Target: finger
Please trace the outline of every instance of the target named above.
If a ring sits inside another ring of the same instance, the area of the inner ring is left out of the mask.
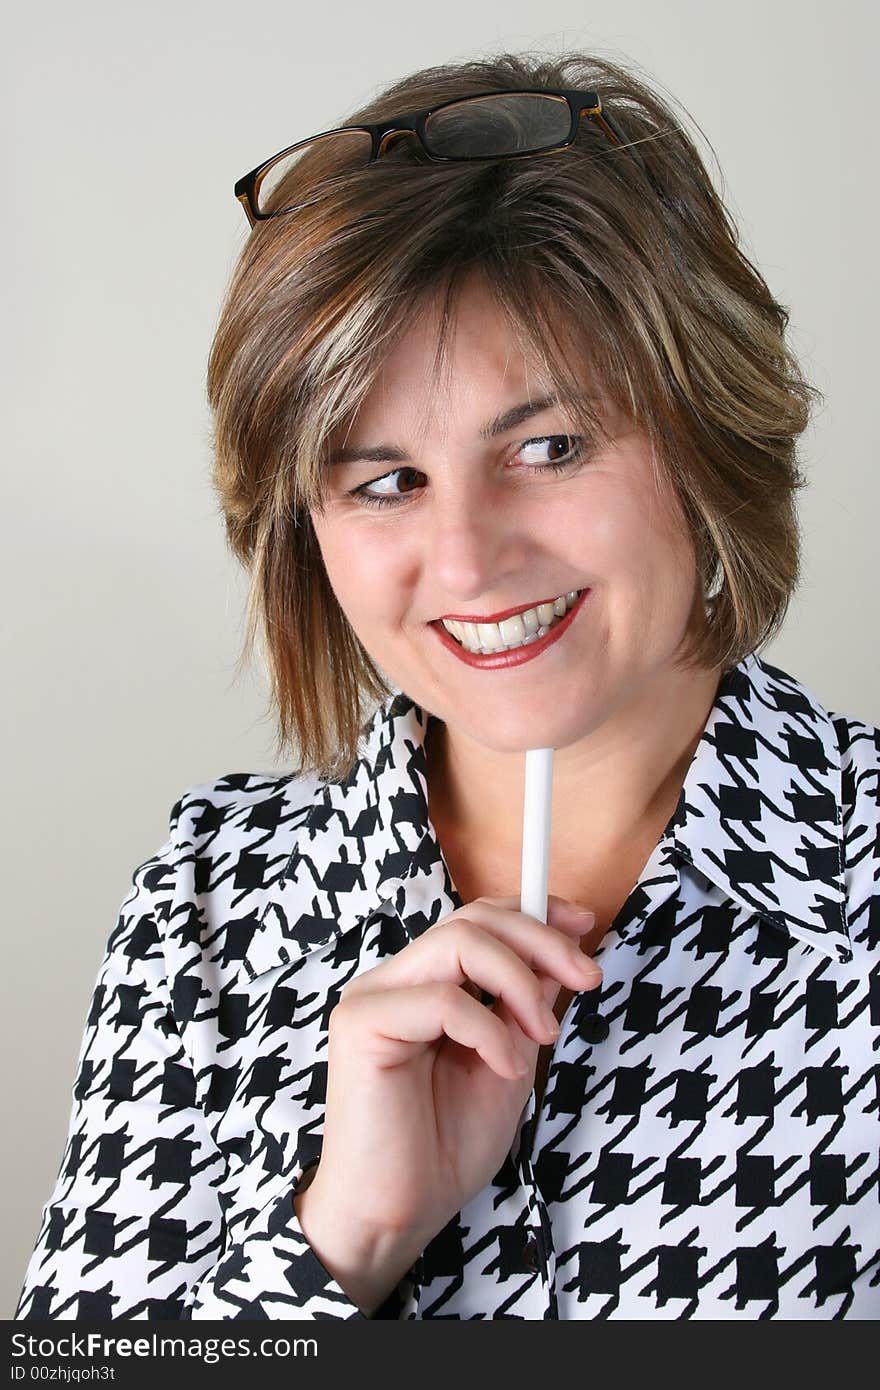
[[[539,987],[547,1012],[548,1027],[545,1035],[538,1038],[529,1031],[523,1030],[519,1021],[503,996],[496,998],[491,1005],[491,1011],[496,1014],[509,1030],[519,1051],[525,1053],[533,1060],[540,1046],[551,1045],[555,1042],[560,1030],[555,1011],[555,1007],[560,991],[560,984],[548,976],[537,974]]]
[[[577,936],[582,938],[585,929],[581,924],[585,920],[583,914],[575,912],[571,905],[564,900],[550,895],[548,902],[548,924],[541,923],[514,907],[500,910],[507,912],[508,921],[520,923],[519,931],[525,931],[525,945],[517,945],[517,949],[531,962],[541,984],[545,1001],[552,1008],[558,996],[560,985],[564,984],[575,993],[596,988],[602,983],[603,975],[602,968],[585,947],[583,940],[575,940],[555,930],[555,921],[562,920],[564,924],[574,923]],[[573,963],[574,969],[566,978],[562,970],[548,970],[530,953],[536,930],[555,935],[557,941],[562,939]],[[492,923],[492,913],[499,899],[478,899],[470,908],[477,908],[476,917],[489,930],[498,930]],[[595,924],[595,913],[590,910],[586,919],[591,926]],[[499,900],[519,904],[519,897]],[[485,904],[489,910],[488,915],[479,908],[478,904]]]
[[[445,1037],[478,1053],[490,1068],[507,1079],[519,1079],[526,1074],[528,1062],[517,1048],[512,1032],[491,1010],[480,1004],[461,989],[446,982],[434,982],[391,988],[378,993],[358,995],[339,1005],[333,1015],[337,1037],[342,1029],[356,1035],[358,1041],[351,1054],[380,1066],[390,1068],[404,1064],[426,1046]]]
[[[556,894],[548,894],[547,903],[548,924],[573,935],[581,935],[595,925],[596,915],[594,910],[585,906],[583,908]],[[473,901],[483,902],[520,912],[521,895],[503,897],[482,897]],[[473,904],[469,904],[458,911],[465,910]],[[529,920],[539,920],[534,917]]]
[[[548,974],[577,992],[599,977],[577,945],[546,926],[540,933],[532,919],[508,910],[481,904],[480,911],[500,919],[502,931],[508,933],[508,938],[467,917],[457,914],[424,933],[406,949],[360,977],[357,993],[436,980],[460,986],[469,982],[496,998],[503,997],[525,1033],[540,1041],[549,1041],[555,1021],[551,1007],[547,1004],[538,973]]]
[[[440,924],[424,934],[410,947],[375,969],[371,983],[363,976],[364,985],[382,989],[436,982],[455,986],[470,985],[496,998],[503,997],[525,1033],[545,1042],[554,1023],[552,1012],[545,1002],[538,977],[520,955],[499,938],[463,916]],[[558,936],[556,942],[548,942],[547,955],[559,957],[566,944]]]
[[[553,907],[553,916],[548,912],[549,922],[545,923],[506,904],[519,904],[519,898],[497,899],[479,898],[445,919],[447,923],[464,915],[505,941],[536,969],[544,970],[575,990],[594,987],[602,978],[602,968],[583,947],[579,939],[589,927],[580,926],[581,919],[573,917],[569,908]],[[550,960],[559,963],[567,959],[575,965],[575,975],[562,975],[548,967]],[[589,917],[590,926],[595,924],[595,914],[591,911]],[[567,928],[565,933],[557,929],[557,921]]]

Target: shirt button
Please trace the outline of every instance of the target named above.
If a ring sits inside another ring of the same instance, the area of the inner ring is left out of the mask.
[[[603,1041],[609,1036],[610,1028],[607,1020],[597,1014],[593,1014],[583,1017],[578,1027],[578,1034],[585,1041],[591,1043],[598,1043]]]
[[[533,1272],[537,1272],[540,1267],[540,1263],[537,1243],[534,1237],[530,1235],[523,1248],[523,1263],[526,1269]]]

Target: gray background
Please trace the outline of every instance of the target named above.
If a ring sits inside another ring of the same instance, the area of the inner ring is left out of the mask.
[[[133,5],[56,2],[17,9],[7,20],[3,90],[11,133],[5,153],[3,386],[5,390],[2,536],[5,672],[3,828],[5,1133],[2,1305],[10,1318],[66,1137],[75,1059],[98,966],[134,869],[166,839],[168,811],[187,786],[233,771],[273,770],[260,671],[235,681],[245,586],[226,548],[210,484],[204,370],[225,284],[247,229],[231,190],[236,177],[285,144],[324,128],[405,71],[489,50],[584,48],[634,60],[682,102],[712,141],[722,172],[711,165],[751,254],[792,316],[792,341],[826,400],[803,443],[810,488],[801,497],[806,575],[781,637],[762,653],[805,682],[828,708],[880,724],[871,539],[876,508],[877,142],[874,59],[880,34],[873,0],[742,0],[735,6],[696,0],[616,0],[613,5],[531,0],[317,5],[231,0]]]

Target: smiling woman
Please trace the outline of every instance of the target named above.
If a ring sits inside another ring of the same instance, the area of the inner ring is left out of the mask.
[[[467,461],[470,504],[475,514],[489,499],[566,508],[572,491],[588,505],[591,480],[615,475],[606,458],[593,467],[589,455],[633,429],[645,454],[638,469],[684,520],[701,597],[679,659],[694,669],[724,669],[773,637],[781,624],[798,577],[796,437],[805,429],[812,395],[783,337],[788,315],[744,253],[680,115],[631,71],[585,54],[544,61],[511,55],[405,77],[348,122],[354,126],[483,91],[553,89],[598,91],[623,146],[584,116],[567,148],[511,159],[434,163],[413,139],[401,140],[369,166],[327,170],[314,145],[287,190],[297,210],[257,224],[233,278],[211,356],[208,393],[216,415],[216,478],[232,547],[252,575],[247,650],[260,632],[278,717],[279,755],[295,746],[303,765],[336,776],[352,768],[365,712],[398,682],[348,619],[325,565],[314,524],[330,471],[333,533],[394,548],[413,527],[429,525],[420,492],[433,493],[427,511],[450,513],[451,497],[436,472],[437,417],[431,460],[416,455],[434,395],[448,388],[443,409],[456,428],[454,473]],[[539,581],[536,597],[580,587],[582,564],[572,574],[496,576],[492,607],[516,606],[524,582]],[[480,353],[484,313],[492,338],[464,419],[454,384]],[[425,619],[452,608],[486,611],[485,601],[452,604],[453,594],[426,594],[422,584],[415,598]],[[562,438],[575,436],[588,457],[556,472]],[[385,419],[380,401],[394,381],[394,400]],[[498,490],[502,453],[509,481]],[[515,379],[503,373],[512,348]]]
[[[444,304],[432,300],[387,353],[354,418],[334,434],[320,502],[308,511],[334,598],[370,658],[421,706],[435,712],[453,739],[467,738],[482,750],[522,751],[540,729],[543,745],[571,751],[590,727],[602,726],[628,693],[633,727],[645,727],[642,710],[659,700],[661,684],[683,709],[679,688],[700,689],[708,711],[721,671],[672,670],[672,663],[703,610],[692,542],[674,489],[663,484],[649,436],[617,409],[601,412],[582,385],[590,415],[581,430],[575,411],[557,404],[540,369],[512,340],[509,322],[482,274],[462,278],[455,302],[446,301],[447,329],[445,371],[433,369]],[[516,876],[518,764],[507,762],[477,781],[494,786],[493,840],[511,850],[510,883]],[[568,804],[580,810],[579,833],[600,831],[581,794]],[[605,823],[614,809],[610,788],[600,810]],[[556,768],[564,781],[573,751]]]
[[[20,1317],[598,1319],[877,1317],[876,1107],[871,1101],[879,1022],[871,992],[880,938],[880,731],[826,709],[804,685],[755,654],[780,625],[798,577],[796,444],[812,397],[785,342],[786,314],[746,256],[683,124],[643,79],[602,59],[505,56],[420,72],[394,85],[339,132],[287,147],[236,184],[253,228],[223,308],[209,367],[218,489],[231,546],[252,575],[248,641],[262,639],[288,774],[235,773],[187,790],[173,808],[168,842],[138,870],[101,968],[81,1054],[67,1147],[21,1294]],[[548,920],[520,910],[524,753],[555,750]]]

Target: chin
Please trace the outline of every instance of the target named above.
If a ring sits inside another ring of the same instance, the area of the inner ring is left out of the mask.
[[[516,716],[508,709],[496,717],[487,718],[476,726],[466,727],[453,714],[449,722],[458,727],[483,746],[501,754],[523,753],[531,748],[546,747],[560,748],[581,738],[584,732],[583,721],[564,716],[560,711],[545,711],[542,717],[520,714]]]

